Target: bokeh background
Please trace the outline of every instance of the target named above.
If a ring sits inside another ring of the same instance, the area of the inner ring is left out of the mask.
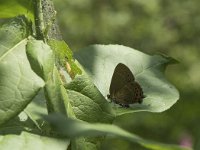
[[[123,128],[139,135],[145,138],[167,143],[181,144],[191,146],[196,150],[200,150],[200,62],[200,8],[200,0],[124,0],[126,1],[118,0],[54,0],[58,15],[58,19],[61,31],[65,40],[74,51],[92,44],[120,44],[134,48],[146,53],[151,54],[164,53],[178,60],[179,64],[169,66],[166,72],[167,77],[177,88],[180,92],[180,99],[172,108],[162,113],[156,113],[142,112],[120,117],[115,123]],[[133,145],[124,141],[117,139],[111,139],[109,143],[105,143],[105,147],[112,149],[122,149],[126,150],[133,149]],[[136,149],[144,149],[139,147]]]

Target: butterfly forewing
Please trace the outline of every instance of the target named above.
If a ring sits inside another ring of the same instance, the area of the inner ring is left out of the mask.
[[[125,86],[123,85],[125,85],[135,80],[133,75],[129,68],[123,64],[121,63],[119,63],[116,67],[113,74],[111,82],[109,91],[111,95],[114,91],[115,92],[119,90]]]

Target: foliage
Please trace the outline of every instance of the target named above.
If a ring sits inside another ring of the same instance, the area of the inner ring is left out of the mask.
[[[50,13],[55,14],[54,9],[49,0],[41,0],[30,1],[30,6],[26,3],[22,4],[23,0],[15,0],[8,2],[2,2],[3,11],[12,1],[16,5],[10,9],[6,10],[6,13],[0,13],[0,18],[13,17],[4,20],[0,28],[0,90],[1,114],[0,125],[1,140],[0,147],[4,149],[41,149],[102,149],[105,142],[113,136],[117,137],[150,149],[168,149],[172,150],[181,149],[190,149],[172,145],[164,144],[144,139],[130,132],[124,130],[112,124],[119,119],[121,115],[129,113],[134,114],[138,111],[143,111],[160,112],[170,108],[179,98],[178,92],[174,86],[168,82],[163,73],[167,65],[175,60],[171,58],[160,55],[151,56],[127,47],[116,45],[112,45],[104,46],[100,45],[92,46],[76,52],[76,57],[78,62],[74,60],[72,53],[66,43],[61,39],[50,35],[56,35],[58,30],[53,33],[56,22],[55,19],[50,19],[50,24],[45,18],[47,14],[52,17]],[[106,96],[108,93],[109,84],[114,68],[120,62],[126,64],[132,71],[144,90],[145,97],[142,104],[134,104],[127,108],[122,108],[116,104],[111,103],[106,100]],[[12,8],[16,8],[23,10],[20,15]],[[57,115],[45,116],[52,113],[62,114],[64,117]],[[17,146],[7,144],[11,139]],[[45,12],[47,6],[52,12]],[[47,34],[50,27],[51,34]],[[37,115],[41,113],[44,115]]]
[[[194,149],[200,149],[200,137],[199,118],[200,109],[198,108],[200,104],[199,98],[200,80],[200,72],[199,67],[200,63],[199,59],[200,55],[199,51],[200,43],[199,41],[200,21],[199,17],[200,9],[199,10],[200,0],[194,0],[190,1],[186,0],[130,0],[122,1],[112,0],[108,1],[92,0],[84,0],[84,2],[79,0],[67,1],[64,3],[60,0],[54,0],[57,8],[59,11],[58,16],[61,29],[66,40],[75,51],[88,44],[99,43],[105,44],[116,43],[132,47],[146,53],[152,54],[161,52],[174,57],[180,63],[177,65],[169,66],[167,69],[167,78],[179,89],[180,95],[180,100],[172,108],[161,114],[152,114],[144,112],[123,116],[117,121],[117,125],[135,133],[151,138],[153,137],[158,140],[179,143],[186,137],[194,147]],[[127,146],[128,144],[116,139],[114,141],[117,148],[118,148],[117,142]],[[128,119],[130,123],[126,124]],[[65,14],[68,14],[67,18]]]

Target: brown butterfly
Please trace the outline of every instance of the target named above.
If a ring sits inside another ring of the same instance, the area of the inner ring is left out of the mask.
[[[143,91],[140,85],[135,80],[134,76],[130,70],[127,66],[121,63],[119,63],[116,67],[113,74],[111,82],[109,92],[111,93],[107,97],[117,104],[121,105],[123,107],[129,107],[129,104],[140,103],[142,103],[142,99],[144,98]]]

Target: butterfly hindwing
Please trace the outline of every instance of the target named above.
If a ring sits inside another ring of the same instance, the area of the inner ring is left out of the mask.
[[[133,89],[134,93],[133,102],[135,102],[142,103],[142,99],[144,98],[143,91],[140,85],[138,84],[140,83],[134,82],[134,91]]]

